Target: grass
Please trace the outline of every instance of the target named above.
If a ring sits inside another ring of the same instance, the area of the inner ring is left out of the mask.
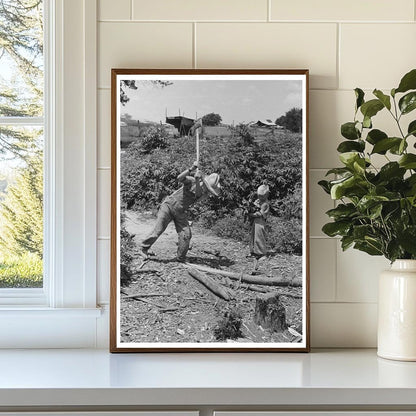
[[[27,253],[19,257],[3,256],[0,255],[0,288],[38,288],[43,286],[43,262],[39,257],[31,253]]]

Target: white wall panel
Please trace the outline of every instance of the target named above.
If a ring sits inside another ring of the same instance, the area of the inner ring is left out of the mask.
[[[378,278],[381,271],[388,269],[390,264],[388,260],[381,256],[371,256],[358,250],[350,249],[343,252],[340,243],[337,246],[337,301],[342,302],[377,302],[378,288]]]
[[[331,302],[335,301],[336,285],[336,246],[339,242],[338,240],[326,238],[312,238],[310,241],[310,268],[311,298],[311,302]]]
[[[340,28],[340,87],[350,89],[358,86],[364,89],[390,89],[398,86],[401,76],[416,66],[416,25],[412,24],[342,24]]]
[[[343,21],[347,20],[362,21],[413,21],[414,13],[414,4],[413,0],[368,0],[364,1],[360,0],[316,0],[312,1],[308,0],[271,0],[271,18],[274,20],[303,20],[312,21],[316,20]]]
[[[308,24],[240,23],[202,23],[197,25],[196,34],[196,51],[198,68],[250,68],[310,69],[310,82],[312,88],[334,88],[336,84],[336,49],[337,41],[335,24],[320,24],[312,25]],[[319,45],[319,53],[317,53],[317,45]]]
[[[111,68],[192,68],[192,44],[193,40],[191,23],[125,23],[101,22],[99,26],[99,38],[98,52],[99,66],[98,77],[99,87],[110,88]]]
[[[98,72],[99,76],[98,109],[99,138],[97,160],[98,168],[109,168],[111,160],[110,138],[110,71],[112,67],[149,68],[310,68],[310,74],[310,198],[310,217],[311,253],[312,345],[327,347],[371,347],[376,345],[377,282],[379,271],[388,266],[388,262],[351,250],[342,254],[338,241],[327,238],[321,231],[321,226],[329,220],[324,211],[334,207],[334,203],[316,183],[323,178],[326,169],[339,165],[336,147],[341,140],[340,125],[354,118],[355,87],[365,88],[367,99],[372,98],[371,90],[378,88],[388,91],[397,84],[404,73],[416,66],[416,45],[415,5],[413,0],[375,0],[363,1],[297,0],[244,1],[231,0],[227,2],[201,0],[189,3],[184,0],[156,0],[151,2],[143,0],[121,1],[100,0],[98,9],[100,22],[98,30]],[[110,170],[98,169],[98,236],[108,238],[110,231]],[[108,294],[109,241],[100,239],[98,243],[98,294],[100,301],[105,302]],[[394,122],[386,111],[373,119],[374,126],[389,133],[394,131]],[[410,120],[408,116],[402,120],[405,130]],[[379,166],[386,160],[380,156],[375,163]],[[101,343],[106,346],[105,335],[101,335]]]
[[[98,236],[102,238],[110,238],[110,224],[111,202],[111,171],[108,169],[99,169],[97,178],[98,192],[98,201],[97,216],[98,226],[97,224],[98,232]]]
[[[376,347],[377,338],[377,305],[364,303],[311,303],[311,345],[313,348],[322,347],[349,347],[353,348],[362,347]]]
[[[97,149],[98,153],[97,160],[97,164],[98,168],[107,168],[111,167],[111,90],[109,89],[98,90],[98,135],[99,139]]]
[[[200,0],[196,1],[182,0],[133,0],[133,19],[138,20],[217,20],[267,20],[268,0],[227,0],[226,2],[222,0]]]
[[[110,0],[98,0],[98,20],[129,20],[131,17],[131,0],[116,0],[118,1]]]

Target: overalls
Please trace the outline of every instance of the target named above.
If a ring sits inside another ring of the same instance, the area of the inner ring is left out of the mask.
[[[188,215],[189,207],[199,199],[202,195],[202,189],[197,196],[195,193],[195,178],[190,176],[186,176],[183,182],[183,186],[169,196],[165,198],[160,207],[157,216],[156,222],[152,231],[141,243],[142,249],[147,250],[151,247],[165,230],[170,222],[174,221],[175,227],[178,234],[178,245],[177,256],[178,260],[184,260],[190,245],[191,236],[191,230],[189,226]]]

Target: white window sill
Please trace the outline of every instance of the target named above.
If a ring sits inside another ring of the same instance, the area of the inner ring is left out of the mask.
[[[160,407],[191,406],[195,409],[207,406],[214,408],[240,408],[249,406],[253,409],[267,406],[276,410],[302,407],[336,409],[351,407],[362,409],[400,409],[406,406],[416,410],[416,363],[395,362],[377,358],[375,350],[316,350],[311,353],[252,353],[132,354],[111,354],[104,350],[64,350],[0,350],[0,410],[7,408],[20,409],[24,407],[34,409],[43,407],[64,409],[68,406],[75,406],[81,409],[100,407],[100,409],[133,406],[137,410],[146,406]]]
[[[0,348],[95,348],[98,342],[97,335],[98,322],[102,321],[101,317],[103,313],[102,309],[96,308],[57,308],[35,307],[10,307],[2,306],[0,309]],[[0,367],[0,378],[2,372]]]
[[[34,318],[39,317],[72,317],[99,318],[102,313],[102,308],[52,308],[39,306],[26,305],[28,306],[22,305],[24,306],[13,307],[15,306],[0,306],[0,320],[7,316],[12,316],[16,317],[18,316]]]

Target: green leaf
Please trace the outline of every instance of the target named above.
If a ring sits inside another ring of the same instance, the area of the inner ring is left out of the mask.
[[[339,235],[341,236],[346,235],[350,227],[351,226],[349,221],[338,221],[334,222],[325,224],[322,228],[322,231],[327,235],[331,237],[336,237],[334,236]]]
[[[341,125],[341,135],[347,139],[350,140],[355,140],[361,137],[360,131],[358,130],[356,126],[357,122],[348,122]]]
[[[369,225],[359,225],[354,227],[352,234],[355,240],[364,240],[367,235],[373,233],[373,230],[371,226]]]
[[[378,204],[376,205],[370,209],[370,214],[369,218],[373,220],[374,220],[380,217],[382,212],[383,206],[382,204]]]
[[[381,140],[386,138],[389,136],[384,132],[383,131],[376,129],[374,129],[370,131],[367,136],[366,141],[373,145],[374,145]]]
[[[365,94],[363,90],[359,88],[355,88],[354,91],[355,91],[356,99],[356,111],[358,111],[358,110],[364,102],[364,96]]]
[[[326,193],[330,194],[330,185],[329,181],[323,180],[322,180],[318,182],[318,185],[322,187]]]
[[[408,145],[407,141],[405,139],[401,139],[400,143],[396,145],[393,146],[389,149],[390,153],[398,155],[402,155],[405,150],[407,149]]]
[[[375,256],[383,254],[380,246],[375,246],[369,242],[356,242],[354,246],[354,248],[367,253],[367,254]],[[373,244],[375,242],[373,241],[372,241]]]
[[[388,137],[379,141],[375,144],[373,149],[371,153],[374,154],[385,154],[387,150],[388,150],[395,146],[400,146],[402,139],[394,137],[392,138]]]
[[[412,89],[416,89],[416,69],[411,70],[411,71],[404,75],[400,82],[399,87],[395,89],[395,93],[400,92],[404,93],[405,92]]]
[[[361,157],[359,155],[357,152],[346,152],[339,155],[339,157],[340,161],[347,166],[352,167],[354,162]]]
[[[359,141],[347,141],[341,142],[337,148],[337,151],[341,153],[349,152],[353,151],[362,152],[365,150],[365,142],[361,140],[357,140]]]
[[[381,90],[374,89],[373,94],[381,101],[385,108],[386,107],[389,111],[391,108],[391,103],[390,98],[389,96],[384,94]]]
[[[329,174],[343,175],[347,173],[351,172],[351,169],[350,169],[346,167],[341,167],[343,168],[335,168],[331,169],[326,172],[326,176],[331,175]]]
[[[361,199],[357,205],[357,207],[360,211],[364,212],[378,204],[380,202],[386,201],[390,200],[387,197],[378,195],[364,195]]]
[[[372,128],[372,124],[371,117],[370,117],[366,115],[367,116],[364,116],[362,124],[363,126],[363,128]]]
[[[392,178],[394,177],[402,179],[404,175],[406,170],[405,169],[400,167],[399,163],[395,162],[390,162],[386,164],[380,169],[380,170],[377,176],[382,181],[388,181]]]
[[[416,120],[415,120],[411,122],[408,127],[408,135],[412,135],[416,137]]]
[[[406,154],[401,157],[398,162],[401,167],[407,169],[416,169],[416,155],[414,154],[408,153],[410,154]]]
[[[343,236],[341,240],[341,246],[343,251],[347,250],[349,248],[353,245],[354,241],[354,237],[352,236],[346,235],[348,236]]]
[[[331,198],[335,200],[342,198],[347,192],[353,188],[354,188],[360,183],[359,178],[355,176],[350,176],[352,177],[342,179],[342,180],[334,184],[331,188]]]
[[[399,107],[402,114],[406,114],[412,111],[416,108],[416,92],[410,92],[402,97],[399,101]]]
[[[348,203],[350,204],[340,204],[335,208],[327,211],[326,214],[330,217],[336,220],[352,216],[352,215],[356,214],[357,211],[354,205],[355,204]]]
[[[399,235],[398,240],[399,245],[403,248],[403,250],[407,252],[412,254],[416,254],[416,226],[412,226],[407,228]]]
[[[365,118],[370,118],[376,115],[379,111],[383,109],[384,107],[383,103],[381,102],[377,99],[373,99],[363,103],[360,109]]]

